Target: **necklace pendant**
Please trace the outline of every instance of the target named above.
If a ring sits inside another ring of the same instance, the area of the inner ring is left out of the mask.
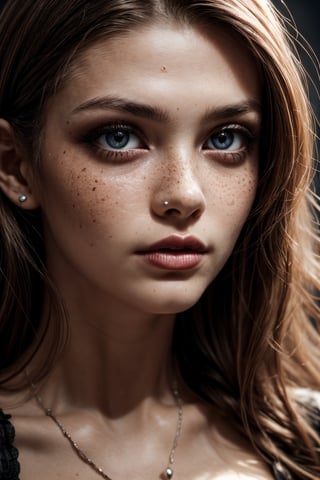
[[[166,470],[166,473],[167,479],[171,479],[173,475],[173,471],[169,466]]]

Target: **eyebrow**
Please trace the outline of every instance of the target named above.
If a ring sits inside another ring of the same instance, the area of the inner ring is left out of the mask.
[[[169,123],[169,114],[164,110],[156,106],[152,106],[147,104],[136,102],[123,98],[112,96],[105,96],[91,99],[79,105],[72,111],[72,115],[83,112],[95,110],[112,110],[125,113],[129,113],[136,116],[164,123]],[[221,120],[253,112],[257,113],[261,113],[261,105],[256,99],[247,99],[233,104],[216,107],[207,110],[204,116],[203,123],[211,121]]]
[[[242,102],[237,103],[211,109],[208,109],[206,113],[204,118],[204,122],[212,121],[221,120],[250,113],[254,113],[261,114],[262,109],[260,102],[254,99],[249,99]]]
[[[143,104],[138,102],[134,102],[123,98],[107,96],[108,97],[98,97],[87,101],[76,107],[71,113],[74,114],[85,111],[96,110],[114,110],[120,112],[134,114],[132,115],[157,121],[163,123],[169,123],[169,117],[166,112],[158,107],[151,106],[147,104]]]

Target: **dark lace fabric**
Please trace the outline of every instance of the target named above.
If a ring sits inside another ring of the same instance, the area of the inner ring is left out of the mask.
[[[14,428],[10,421],[10,415],[5,414],[0,408],[0,480],[19,480],[20,466],[18,460],[18,451],[13,445],[15,434]],[[275,479],[278,480],[292,480],[292,477],[289,471],[279,461],[274,461],[271,465],[271,469]],[[314,413],[313,417],[311,421],[315,429],[320,433],[320,406],[309,398],[307,403],[312,406]]]
[[[10,422],[10,416],[3,413],[0,408],[0,480],[18,480],[19,476],[20,468],[18,460],[18,451],[13,444],[15,433],[13,425]]]

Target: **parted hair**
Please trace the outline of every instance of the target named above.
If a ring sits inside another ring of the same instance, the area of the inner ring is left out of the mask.
[[[243,44],[256,63],[262,83],[262,130],[259,162],[259,183],[254,204],[233,251],[225,266],[194,307],[177,317],[172,348],[181,376],[194,392],[232,422],[268,463],[277,458],[288,468],[294,478],[310,480],[320,476],[319,457],[320,439],[308,423],[313,412],[294,398],[297,388],[320,390],[320,359],[318,291],[320,287],[318,220],[318,202],[312,186],[315,170],[315,123],[306,92],[307,79],[284,21],[268,0],[26,0],[10,0],[0,15],[0,117],[9,122],[36,175],[41,165],[41,142],[48,101],[66,82],[79,56],[95,43],[155,23],[171,22],[209,31],[219,24]],[[29,373],[34,383],[44,378],[63,349],[68,335],[67,316],[56,288],[46,269],[46,255],[42,232],[41,210],[29,211],[19,209],[1,193],[0,200],[0,373],[1,389],[19,389],[25,386],[19,374],[29,365],[41,346],[46,344],[47,360]],[[51,313],[44,317],[42,313],[45,291],[50,297]]]

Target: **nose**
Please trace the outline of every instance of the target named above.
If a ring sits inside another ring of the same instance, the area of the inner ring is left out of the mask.
[[[153,194],[151,207],[153,212],[156,216],[164,219],[170,218],[180,222],[192,219],[197,219],[201,217],[206,205],[206,201],[194,163],[190,157],[185,155],[176,156],[163,162],[162,171],[158,179],[157,185]]]

